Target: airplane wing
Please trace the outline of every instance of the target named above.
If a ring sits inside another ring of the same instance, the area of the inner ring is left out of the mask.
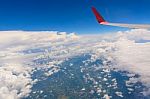
[[[104,25],[114,26],[123,27],[135,29],[150,29],[150,25],[146,24],[131,24],[117,23],[110,23],[104,20],[104,19],[96,9],[95,7],[92,7],[92,10],[99,24]]]

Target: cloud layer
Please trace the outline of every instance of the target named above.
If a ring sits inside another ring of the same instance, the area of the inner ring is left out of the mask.
[[[80,55],[84,53],[90,53],[93,57],[89,60],[92,61],[98,58],[104,57],[108,59],[103,62],[106,66],[107,61],[111,61],[113,67],[118,69],[122,71],[128,71],[128,72],[140,75],[139,79],[135,80],[141,82],[149,89],[144,92],[145,96],[150,94],[150,58],[149,60],[150,55],[149,50],[150,52],[150,31],[146,30],[130,30],[132,31],[119,32],[111,34],[99,35],[83,35],[77,36],[74,34],[68,34],[62,31],[61,33],[52,31],[50,32],[37,32],[15,31],[1,31],[0,34],[1,35],[0,48],[0,99],[12,99],[16,99],[27,96],[31,92],[31,88],[34,83],[33,79],[31,79],[31,75],[35,68],[49,68],[55,64],[59,64],[66,59],[75,56]],[[41,59],[43,58],[45,59],[52,59],[52,61],[48,63],[50,65],[45,67],[45,64],[39,65],[34,63],[34,60]],[[53,73],[48,71],[47,75],[49,76]],[[60,70],[56,68],[56,72]]]

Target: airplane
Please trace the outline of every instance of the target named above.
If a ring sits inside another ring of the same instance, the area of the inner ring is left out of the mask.
[[[96,9],[95,7],[92,7],[92,10],[99,24],[103,25],[114,26],[120,27],[124,27],[132,29],[150,29],[150,25],[148,24],[131,24],[117,23],[110,23],[104,20],[104,19]]]

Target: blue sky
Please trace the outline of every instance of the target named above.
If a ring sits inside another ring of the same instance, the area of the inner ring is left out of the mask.
[[[112,22],[133,23],[145,23],[150,24],[150,17],[149,19],[150,13],[150,0],[0,0],[0,30],[18,30],[39,31],[60,31],[71,32],[75,32],[79,34],[90,33],[102,33],[115,31],[122,30],[128,30],[125,28],[121,28],[105,26],[102,26],[97,23],[93,14],[90,8],[91,6],[95,6],[101,13],[105,18],[107,20]]]

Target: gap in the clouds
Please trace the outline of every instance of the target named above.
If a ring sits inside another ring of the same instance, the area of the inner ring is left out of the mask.
[[[105,60],[103,56],[101,59],[97,59],[94,61],[88,60],[92,58],[90,54],[82,54],[84,55],[77,56],[67,59],[63,63],[59,64],[56,67],[55,65],[50,68],[36,68],[35,71],[32,76],[32,79],[37,79],[37,82],[33,85],[32,90],[32,91],[28,97],[23,99],[32,99],[39,98],[50,99],[48,98],[55,99],[63,99],[61,98],[70,99],[75,99],[84,98],[88,99],[95,98],[103,98],[105,94],[109,95],[113,99],[120,99],[120,97],[131,99],[140,99],[144,97],[141,92],[142,92],[144,87],[140,82],[128,84],[128,87],[126,83],[130,78],[135,78],[139,77],[135,75],[127,76],[130,73],[126,72],[116,71],[117,70],[106,67],[104,66],[103,61]],[[46,60],[44,59],[45,62],[41,62],[42,59],[34,61],[39,65],[44,65],[50,61],[52,61],[48,59]],[[51,72],[51,75],[46,75],[47,72]],[[54,69],[55,68],[59,69],[56,73]],[[145,99],[149,99],[147,98],[145,97]],[[110,62],[107,63],[110,64]]]
[[[146,40],[142,39],[138,41],[135,42],[138,43],[149,43],[150,41],[150,40]]]

